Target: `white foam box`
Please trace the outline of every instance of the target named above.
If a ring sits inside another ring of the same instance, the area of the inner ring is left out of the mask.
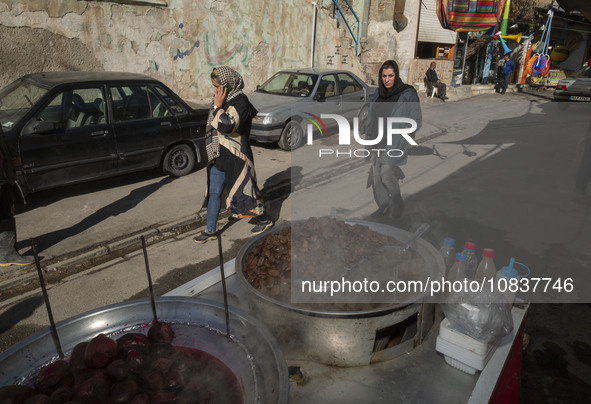
[[[436,343],[436,350],[444,355],[446,362],[452,366],[466,373],[473,374],[482,370],[496,349],[496,344],[492,345],[475,339],[450,327],[448,319],[444,319],[441,323],[440,330]]]

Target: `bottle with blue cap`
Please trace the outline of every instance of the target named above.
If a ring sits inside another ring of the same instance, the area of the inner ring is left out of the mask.
[[[496,281],[496,286],[499,291],[501,291],[506,298],[509,304],[513,305],[515,298],[515,294],[519,288],[519,284],[510,280],[517,278],[528,276],[530,272],[529,268],[525,265],[516,261],[512,256],[508,266],[504,266],[497,272]],[[514,266],[519,265],[527,269],[527,274],[519,274],[518,270]]]
[[[448,281],[452,282],[459,281],[463,281],[466,275],[466,266],[467,258],[465,254],[461,253],[457,253],[455,262],[450,269],[447,278]]]
[[[452,267],[455,262],[456,253],[454,243],[455,245],[455,240],[450,237],[446,237],[443,242],[443,246],[441,247],[440,252],[444,260],[446,267],[447,272]]]

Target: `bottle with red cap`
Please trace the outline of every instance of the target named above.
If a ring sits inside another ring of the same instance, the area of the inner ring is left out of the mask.
[[[495,250],[489,248],[485,248],[482,253],[483,257],[478,267],[477,266],[476,274],[474,280],[480,283],[484,281],[486,284],[490,279],[494,279],[496,275],[496,267],[494,261]]]
[[[465,277],[469,280],[473,280],[475,276],[476,271],[478,264],[478,258],[476,254],[476,247],[475,243],[471,242],[465,242],[464,246],[464,250],[462,252],[466,257],[466,268]]]

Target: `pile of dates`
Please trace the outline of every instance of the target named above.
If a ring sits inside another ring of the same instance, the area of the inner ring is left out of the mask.
[[[41,368],[30,384],[0,387],[0,404],[124,404],[171,403],[242,403],[242,397],[235,374],[216,358],[200,350],[172,346],[174,333],[169,323],[155,321],[146,335],[141,333],[127,333],[115,340],[101,333],[89,341],[77,344],[68,360],[57,360]]]
[[[292,269],[296,279],[313,280],[339,279],[361,263],[371,258],[382,245],[400,245],[395,238],[378,233],[363,225],[358,224],[352,225],[330,217],[320,217],[294,223],[290,226],[271,233],[255,246],[245,259],[242,269],[245,278],[255,288],[266,295],[289,304],[291,295]]]

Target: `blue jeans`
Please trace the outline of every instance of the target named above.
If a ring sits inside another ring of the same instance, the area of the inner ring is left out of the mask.
[[[207,215],[207,219],[206,232],[212,233],[216,231],[216,225],[221,206],[221,197],[225,184],[225,173],[219,170],[213,165],[210,170],[208,196]]]
[[[502,74],[499,80],[499,84],[502,92],[505,92],[508,86],[509,81],[511,74],[511,73],[507,74]]]

